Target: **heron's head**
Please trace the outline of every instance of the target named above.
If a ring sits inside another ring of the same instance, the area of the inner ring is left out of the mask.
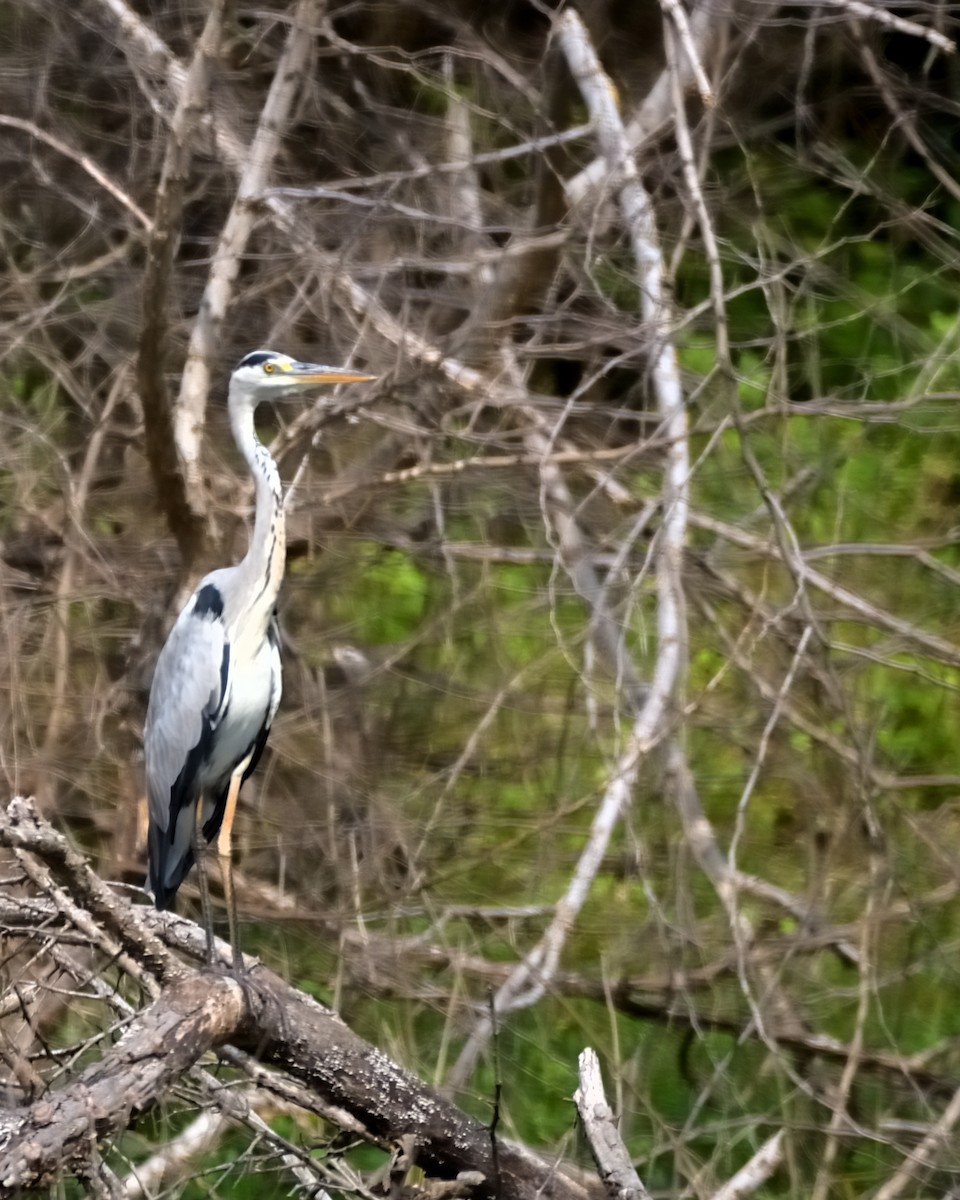
[[[248,354],[241,360],[231,376],[231,394],[244,398],[255,404],[262,400],[286,397],[310,386],[372,381],[375,377],[364,373],[312,363],[298,361],[284,354],[267,350],[258,350]]]

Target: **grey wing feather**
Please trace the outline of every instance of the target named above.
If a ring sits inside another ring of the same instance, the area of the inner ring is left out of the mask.
[[[171,815],[172,791],[189,759],[206,732],[217,724],[226,706],[229,689],[229,656],[225,630],[222,622],[206,615],[198,616],[191,606],[180,614],[160,654],[151,690],[144,735],[146,777],[151,821],[164,831],[168,828]]]

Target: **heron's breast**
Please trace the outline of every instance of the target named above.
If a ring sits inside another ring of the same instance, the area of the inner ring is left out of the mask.
[[[230,668],[228,705],[217,729],[206,775],[206,782],[212,782],[231,774],[249,753],[267,719],[274,687],[271,652],[268,643],[264,643],[253,656],[237,655]]]

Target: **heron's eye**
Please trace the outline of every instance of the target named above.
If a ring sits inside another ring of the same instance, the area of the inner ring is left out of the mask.
[[[264,371],[269,374],[273,373],[275,368],[272,363],[264,364]]]

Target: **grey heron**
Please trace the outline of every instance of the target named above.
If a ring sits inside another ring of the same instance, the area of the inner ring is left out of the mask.
[[[285,568],[285,525],[281,484],[275,461],[256,436],[254,414],[260,401],[287,397],[309,386],[370,381],[374,376],[297,360],[272,351],[260,350],[245,355],[230,377],[228,405],[232,433],[254,479],[256,500],[254,526],[246,556],[236,565],[215,570],[204,577],[180,613],[160,653],[151,688],[144,734],[145,766],[149,814],[149,881],[157,909],[171,908],[177,890],[206,842],[217,840],[235,969],[242,969],[231,866],[231,835],[240,787],[257,766],[281,697],[281,662],[275,607]],[[213,933],[200,864],[201,894],[204,901],[208,961],[213,961]]]

